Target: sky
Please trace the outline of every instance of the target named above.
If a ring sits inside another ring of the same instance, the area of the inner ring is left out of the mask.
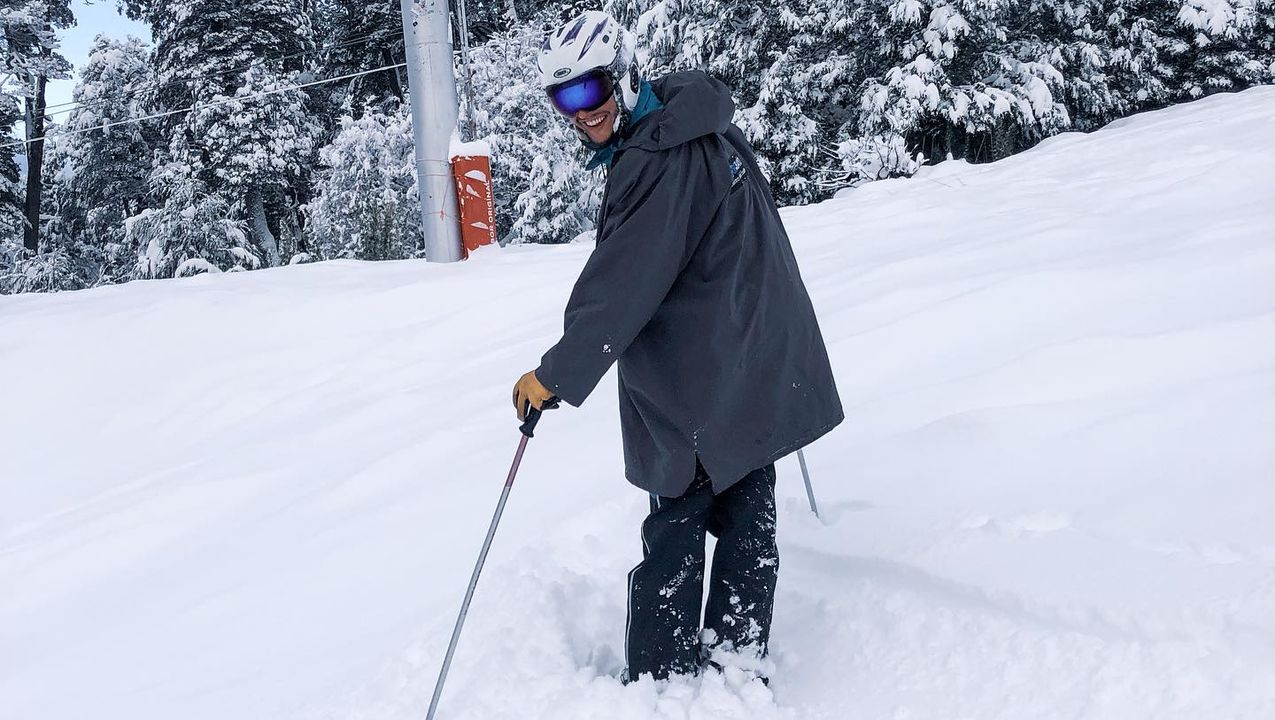
[[[93,40],[99,34],[120,38],[130,34],[149,41],[151,36],[148,26],[120,16],[116,9],[114,0],[99,0],[91,4],[81,0],[73,0],[72,8],[77,20],[77,25],[62,32],[61,53],[72,63],[76,72],[84,64]],[[70,102],[75,81],[71,79],[50,82],[47,89],[47,101],[50,106]]]

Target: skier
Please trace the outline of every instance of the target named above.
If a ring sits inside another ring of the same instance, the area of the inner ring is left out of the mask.
[[[842,421],[843,413],[817,321],[769,187],[742,132],[732,124],[734,105],[728,87],[700,72],[675,73],[650,83],[642,80],[635,59],[635,36],[606,13],[590,10],[547,36],[539,55],[540,78],[550,101],[592,153],[588,166],[608,168],[595,248],[575,285],[566,310],[563,336],[513,388],[518,416],[554,397],[580,406],[613,363],[618,365],[619,402],[627,480],[650,493],[650,513],[641,526],[644,559],[629,574],[625,680],[696,673],[737,653],[766,654],[779,564],[775,537],[774,462],[822,436]],[[701,630],[706,531],[717,537]]]

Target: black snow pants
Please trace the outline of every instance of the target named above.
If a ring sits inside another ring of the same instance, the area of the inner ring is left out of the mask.
[[[768,643],[778,571],[778,554],[776,542],[775,471],[773,463],[746,476],[720,494],[714,494],[707,474],[699,465],[694,483],[680,498],[651,497],[651,512],[642,525],[644,560],[629,573],[629,603],[626,633],[627,678],[634,679],[648,673],[660,680],[671,674],[696,674],[712,649],[743,650],[764,654]],[[702,637],[700,631],[704,586],[706,531],[717,538],[704,613]]]

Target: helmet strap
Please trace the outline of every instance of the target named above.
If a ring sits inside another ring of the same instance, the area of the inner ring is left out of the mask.
[[[630,126],[631,110],[625,106],[622,100],[617,102],[618,113],[613,128],[613,132],[616,136],[623,137],[627,137]]]

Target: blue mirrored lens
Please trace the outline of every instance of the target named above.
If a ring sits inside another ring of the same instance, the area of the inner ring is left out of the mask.
[[[613,90],[611,82],[605,73],[593,72],[549,89],[549,95],[553,104],[560,113],[570,117],[583,110],[593,110],[601,106],[611,95]]]

